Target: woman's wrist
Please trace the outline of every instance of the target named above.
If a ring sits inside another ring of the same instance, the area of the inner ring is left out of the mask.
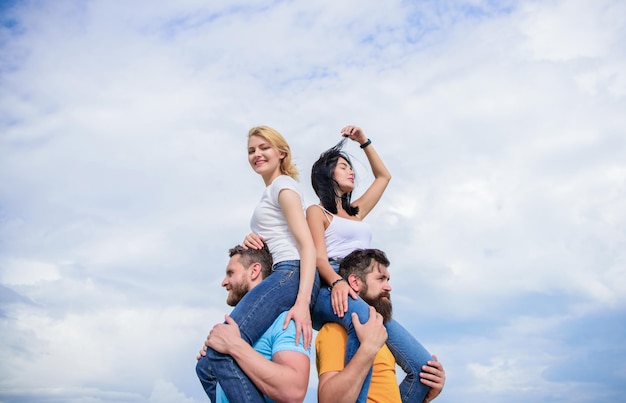
[[[343,278],[339,278],[337,279],[331,283],[330,287],[331,291],[337,284],[341,282],[345,282],[346,280]]]
[[[370,145],[372,142],[370,141],[372,140],[368,138],[367,141],[360,145],[360,148],[363,149]]]
[[[307,298],[306,293],[300,292],[299,292],[297,296],[293,306],[296,306],[300,304],[308,306],[310,303],[310,291]]]

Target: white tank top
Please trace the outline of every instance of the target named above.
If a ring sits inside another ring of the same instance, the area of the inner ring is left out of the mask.
[[[329,225],[325,232],[325,239],[328,258],[343,258],[356,249],[370,248],[372,237],[372,230],[369,224],[365,222],[340,217],[329,212],[321,206],[327,216],[333,217],[332,222],[329,218]]]

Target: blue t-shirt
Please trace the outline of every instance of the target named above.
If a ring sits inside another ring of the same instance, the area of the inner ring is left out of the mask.
[[[305,349],[303,343],[303,337],[301,336],[299,344],[295,345],[296,328],[295,323],[292,319],[288,325],[287,329],[283,330],[283,326],[287,312],[283,312],[274,322],[272,325],[252,347],[270,361],[274,354],[283,351],[296,351],[305,354],[309,357],[310,349]],[[230,403],[218,382],[216,389],[216,403]],[[274,403],[274,401],[265,396],[266,402]]]

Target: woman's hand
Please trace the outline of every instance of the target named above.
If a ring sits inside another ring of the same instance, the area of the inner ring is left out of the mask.
[[[245,238],[242,245],[245,249],[252,249],[259,250],[263,248],[263,238],[259,235],[255,233],[249,233]]]
[[[343,128],[341,131],[342,136],[347,137],[359,143],[359,144],[363,144],[367,142],[367,138],[363,132],[362,129],[356,126],[351,126],[351,125]]]
[[[348,310],[348,294],[355,300],[358,298],[357,294],[349,285],[346,281],[339,281],[332,287],[331,294],[331,304],[334,312],[337,316],[341,318]]]
[[[312,324],[310,313],[309,304],[298,300],[288,312],[284,324],[283,329],[286,329],[290,320],[294,320],[296,327],[296,345],[298,345],[300,340],[300,336],[303,336],[304,347],[308,350],[311,344],[313,335]]]

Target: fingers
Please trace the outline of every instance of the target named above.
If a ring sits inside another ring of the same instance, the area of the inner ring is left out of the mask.
[[[332,289],[331,299],[333,311],[338,317],[343,318],[344,314],[348,311],[348,291],[345,290],[352,290],[345,282],[340,282]]]
[[[443,371],[437,368],[430,366],[426,366],[425,364],[422,368],[422,372],[420,374],[427,378],[432,379],[439,377],[443,375]]]
[[[337,290],[338,296],[337,300],[339,303],[339,311],[341,314],[341,318],[348,310],[348,294],[354,291],[350,287],[347,282],[343,281],[338,284],[340,286]]]
[[[242,246],[246,249],[253,248],[253,244],[251,240],[250,240],[247,235],[246,237],[242,243]]]
[[[339,298],[333,298],[332,305],[333,310],[334,314],[341,318],[342,316],[343,318],[343,311],[341,307],[341,303]]]
[[[432,388],[441,389],[445,382],[445,371],[442,365],[438,360],[437,356],[433,355],[434,361],[428,361],[428,365],[422,366],[422,372],[420,372],[420,382]]]
[[[350,286],[349,290],[349,294],[352,298],[352,299],[356,300],[358,299],[358,295]],[[347,297],[346,299],[346,307],[347,305]]]
[[[341,129],[341,133],[345,136],[348,136],[353,134],[361,130],[359,127],[353,125],[350,125],[346,126]]]
[[[333,296],[336,301],[336,307],[337,305],[336,313],[339,317],[343,317],[348,310],[348,295],[351,289],[347,282],[343,281],[338,283],[333,290],[334,293]]]
[[[341,133],[343,137],[348,137],[352,140],[359,140],[360,137],[364,136],[363,132],[362,131],[359,127],[351,125],[349,125],[342,128]]]
[[[379,313],[374,308],[370,306],[370,321],[372,321],[377,325],[383,328],[384,328],[384,321],[383,316]]]
[[[300,337],[302,337],[302,341],[305,348],[308,349],[310,346],[312,342],[312,328],[310,325],[309,327],[305,326],[300,326],[296,325],[296,332],[295,345],[299,345],[300,341]]]
[[[300,340],[301,334],[304,338],[303,331],[303,326],[301,326],[299,322],[293,316],[288,313],[285,318],[285,320],[283,324],[283,330],[287,329],[288,326],[290,321],[293,320],[296,325],[296,333],[295,344],[298,345]]]
[[[423,365],[423,370],[429,370],[432,368],[439,371],[443,373],[445,373],[443,366],[438,360],[437,356],[433,354],[432,356],[434,360],[435,361],[428,361],[427,365]]]
[[[257,249],[262,249],[263,245],[263,238],[257,234],[253,233],[249,233],[245,238],[242,245],[244,248]]]
[[[427,366],[424,366],[430,368],[435,368],[436,370],[443,371],[443,367],[440,362],[436,361],[429,361]]]
[[[296,332],[295,345],[299,345],[300,341],[300,337],[302,337],[302,341],[305,348],[307,349],[311,346],[313,335],[311,322],[307,325],[304,323],[299,323],[293,319],[296,324]]]
[[[300,340],[301,334],[302,336],[302,331],[300,327],[298,326],[296,326],[296,335],[295,344],[298,345]]]
[[[199,351],[199,352],[196,358],[198,360],[200,360],[200,358],[206,356],[206,350],[207,348],[206,343]]]
[[[299,345],[300,336],[302,336],[303,346],[307,349],[309,348],[312,342],[313,335],[311,322],[307,323],[309,324],[304,323],[300,324],[296,323],[296,329],[297,327],[296,336],[296,345]]]
[[[381,324],[382,322],[382,316],[376,312],[374,308],[370,307],[369,317],[368,321],[376,321],[380,320]],[[352,312],[352,321],[355,328],[358,326],[365,326],[360,321],[359,317],[356,312]]]
[[[374,318],[377,320],[381,320],[382,322],[382,315],[381,315],[376,311],[374,307],[370,306],[369,307],[369,312],[370,318]]]
[[[439,389],[439,388],[442,384],[441,382],[433,381],[434,380],[425,379],[424,377],[420,377],[420,382],[425,385],[431,388]]]
[[[338,315],[339,309],[339,302],[337,297],[336,290],[333,289],[331,292],[331,306],[335,315]]]
[[[290,321],[292,318],[290,314],[288,313],[285,318],[285,320],[283,324],[283,330],[287,329],[288,326]]]
[[[352,320],[353,326],[356,328],[354,329],[359,328],[363,326],[360,321],[358,316],[354,311],[352,314]]]
[[[376,348],[375,352],[382,347],[386,341],[388,336],[383,322],[383,318],[371,305],[369,308],[369,318],[366,323],[361,324],[357,315],[354,312],[352,318],[354,328],[360,343]]]
[[[313,338],[312,331],[312,327],[306,327],[303,329],[304,333],[304,345],[305,349],[309,349],[312,342],[312,336]]]

